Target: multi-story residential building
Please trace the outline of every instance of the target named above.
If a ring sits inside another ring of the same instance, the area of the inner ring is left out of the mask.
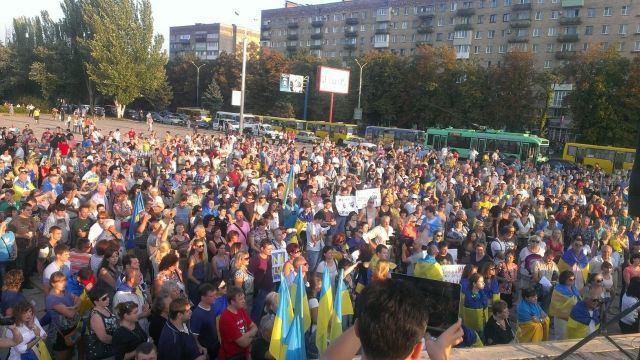
[[[254,42],[259,43],[260,33],[254,30],[237,26],[234,24],[223,24],[219,23],[209,24],[197,23],[194,25],[170,27],[170,42],[169,47],[170,59],[188,54],[194,54],[202,60],[215,60],[221,52],[234,53],[237,51],[242,51],[242,41],[246,33],[248,42]]]
[[[372,49],[386,49],[402,56],[411,55],[419,45],[454,47],[458,59],[474,59],[487,66],[498,65],[506,52],[515,49],[533,52],[538,70],[553,68],[574,57],[576,52],[596,46],[604,48],[614,47],[625,56],[631,57],[640,51],[640,3],[632,0],[605,1],[601,0],[352,0],[315,5],[300,5],[287,1],[285,8],[262,10],[260,39],[263,46],[285,53],[307,48],[317,56],[346,59],[359,56]]]

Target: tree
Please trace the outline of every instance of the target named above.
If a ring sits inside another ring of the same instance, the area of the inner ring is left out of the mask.
[[[150,0],[102,0],[95,2],[88,0],[82,0],[81,5],[83,17],[93,36],[91,39],[81,41],[89,50],[92,59],[84,63],[89,76],[96,84],[97,89],[105,95],[113,97],[118,119],[123,115],[126,105],[142,95],[146,91],[153,91],[159,88],[166,79],[165,65],[167,61],[166,53],[162,51],[163,38],[160,34],[153,35],[153,21]]]
[[[202,103],[204,107],[209,110],[211,114],[213,114],[221,109],[224,102],[224,98],[216,81],[213,78],[210,84],[209,84],[202,97]]]

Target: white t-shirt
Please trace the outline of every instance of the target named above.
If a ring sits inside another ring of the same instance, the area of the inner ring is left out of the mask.
[[[70,266],[70,262],[66,261],[62,267],[60,267],[55,261],[46,266],[45,268],[42,276],[43,283],[48,284],[51,276],[54,272],[61,271],[67,275],[71,273]]]

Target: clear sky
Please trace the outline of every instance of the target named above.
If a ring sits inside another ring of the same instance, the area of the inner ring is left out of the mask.
[[[233,23],[259,30],[260,11],[264,9],[284,8],[285,0],[158,0],[151,0],[154,18],[155,30],[163,35],[165,40],[165,48],[167,48],[170,26],[190,25],[196,23]],[[7,31],[11,31],[12,18],[20,16],[34,17],[39,14],[41,10],[47,10],[53,19],[59,19],[62,14],[58,0],[2,0],[2,11],[0,11],[0,40],[4,43]],[[304,0],[297,3],[312,4],[335,2],[340,0]],[[241,15],[234,15],[235,10]]]

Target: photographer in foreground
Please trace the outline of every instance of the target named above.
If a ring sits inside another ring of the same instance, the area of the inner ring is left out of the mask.
[[[359,297],[355,324],[334,341],[333,341],[322,358],[335,360],[352,359],[362,346],[362,359],[372,360],[383,359],[418,359],[425,346],[431,360],[444,360],[449,358],[451,348],[462,341],[463,332],[460,320],[435,339],[430,338],[426,332],[429,316],[429,311],[421,294],[409,284],[396,280],[387,280],[373,283],[366,287]]]

